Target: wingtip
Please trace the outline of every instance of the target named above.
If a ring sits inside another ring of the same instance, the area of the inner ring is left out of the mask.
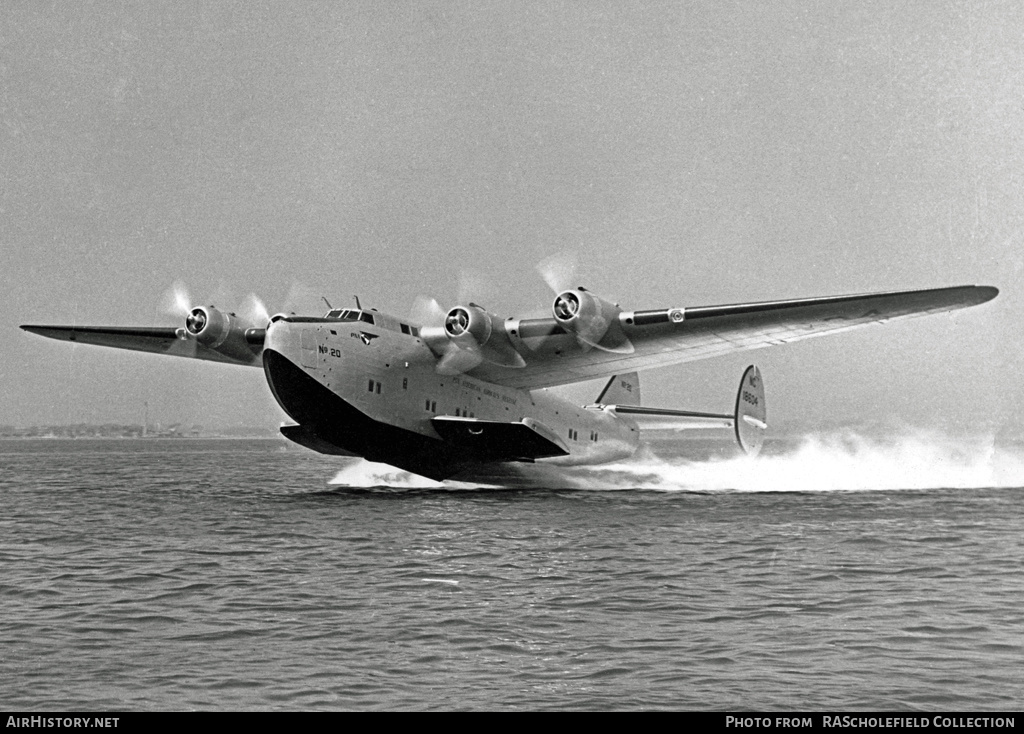
[[[19,326],[20,329],[29,333],[47,338],[61,338],[57,332],[60,331],[73,331],[73,327],[58,327],[42,325],[24,324]]]
[[[38,325],[30,324],[24,324],[19,326],[19,328],[27,332],[46,336],[49,332],[53,332],[55,330],[73,330],[74,327],[66,326]]]
[[[999,289],[993,286],[974,286],[979,297],[976,303],[979,304],[993,300],[999,293]]]

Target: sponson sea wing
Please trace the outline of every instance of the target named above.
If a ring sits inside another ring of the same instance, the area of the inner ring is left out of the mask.
[[[688,362],[840,332],[863,326],[974,306],[992,299],[999,293],[995,287],[973,285],[936,289],[865,294],[676,309],[632,311],[619,314],[619,325],[632,350],[579,349],[576,338],[564,330],[553,318],[513,320],[506,325],[511,341],[525,360],[525,367],[514,369],[483,363],[468,374],[505,387],[532,389],[567,384],[650,368]]]

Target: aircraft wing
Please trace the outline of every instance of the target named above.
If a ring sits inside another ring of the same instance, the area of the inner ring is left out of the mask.
[[[23,330],[53,339],[86,344],[206,360],[237,365],[262,366],[258,353],[249,360],[232,358],[204,346],[193,339],[181,338],[181,330],[174,327],[100,327],[21,325]]]
[[[479,456],[498,461],[533,460],[537,458],[568,455],[569,451],[562,440],[544,424],[532,418],[525,418],[516,422],[503,422],[451,416],[438,416],[431,419],[432,426],[444,440]]]
[[[485,363],[471,371],[472,376],[509,387],[531,389],[584,381],[643,369],[706,359],[735,352],[783,344],[864,326],[922,315],[940,313],[981,304],[997,296],[998,289],[986,286],[962,286],[938,289],[879,293],[689,308],[622,312],[618,320],[633,350],[580,349],[573,334],[566,333],[553,318],[520,320],[512,326],[527,366],[515,370]]]

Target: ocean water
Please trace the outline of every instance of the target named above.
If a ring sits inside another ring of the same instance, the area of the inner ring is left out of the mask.
[[[684,454],[665,441],[631,461],[600,468],[499,470],[441,485],[366,462],[325,457],[273,440],[25,440],[0,442],[0,707],[23,710],[522,709],[758,709],[1013,710],[1024,702],[1024,450],[923,436],[881,442],[842,436],[774,446],[758,461],[725,456],[716,448]]]

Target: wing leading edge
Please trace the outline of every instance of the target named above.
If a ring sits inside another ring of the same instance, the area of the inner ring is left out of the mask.
[[[480,379],[512,388],[534,389],[621,375],[643,369],[688,362],[845,331],[865,325],[955,310],[985,303],[999,294],[997,288],[986,286],[961,286],[948,288],[827,297],[679,309],[622,312],[618,317],[622,333],[633,348],[631,352],[580,348],[574,336],[565,332],[553,318],[510,320],[508,326],[514,348],[524,359],[524,365],[515,369],[485,362],[468,373]],[[262,330],[250,347],[229,356],[182,335],[182,330],[171,327],[99,327],[23,325],[22,329],[45,337],[66,341],[256,367],[261,366]]]
[[[986,303],[999,293],[993,286],[971,286],[813,298],[679,309],[624,312],[619,315],[622,330],[635,349],[629,354],[593,349],[585,352],[573,349],[573,339],[552,319],[522,320],[513,325],[524,347],[519,350],[526,358],[526,368],[511,370],[483,364],[470,374],[507,387],[534,389],[594,379],[643,369],[693,361],[840,332],[871,324],[950,311]]]
[[[262,366],[257,352],[250,362],[234,359],[204,346],[193,339],[183,339],[180,335],[180,330],[174,327],[90,327],[66,326],[21,325],[23,330],[49,338],[78,343],[206,360],[237,365]]]

